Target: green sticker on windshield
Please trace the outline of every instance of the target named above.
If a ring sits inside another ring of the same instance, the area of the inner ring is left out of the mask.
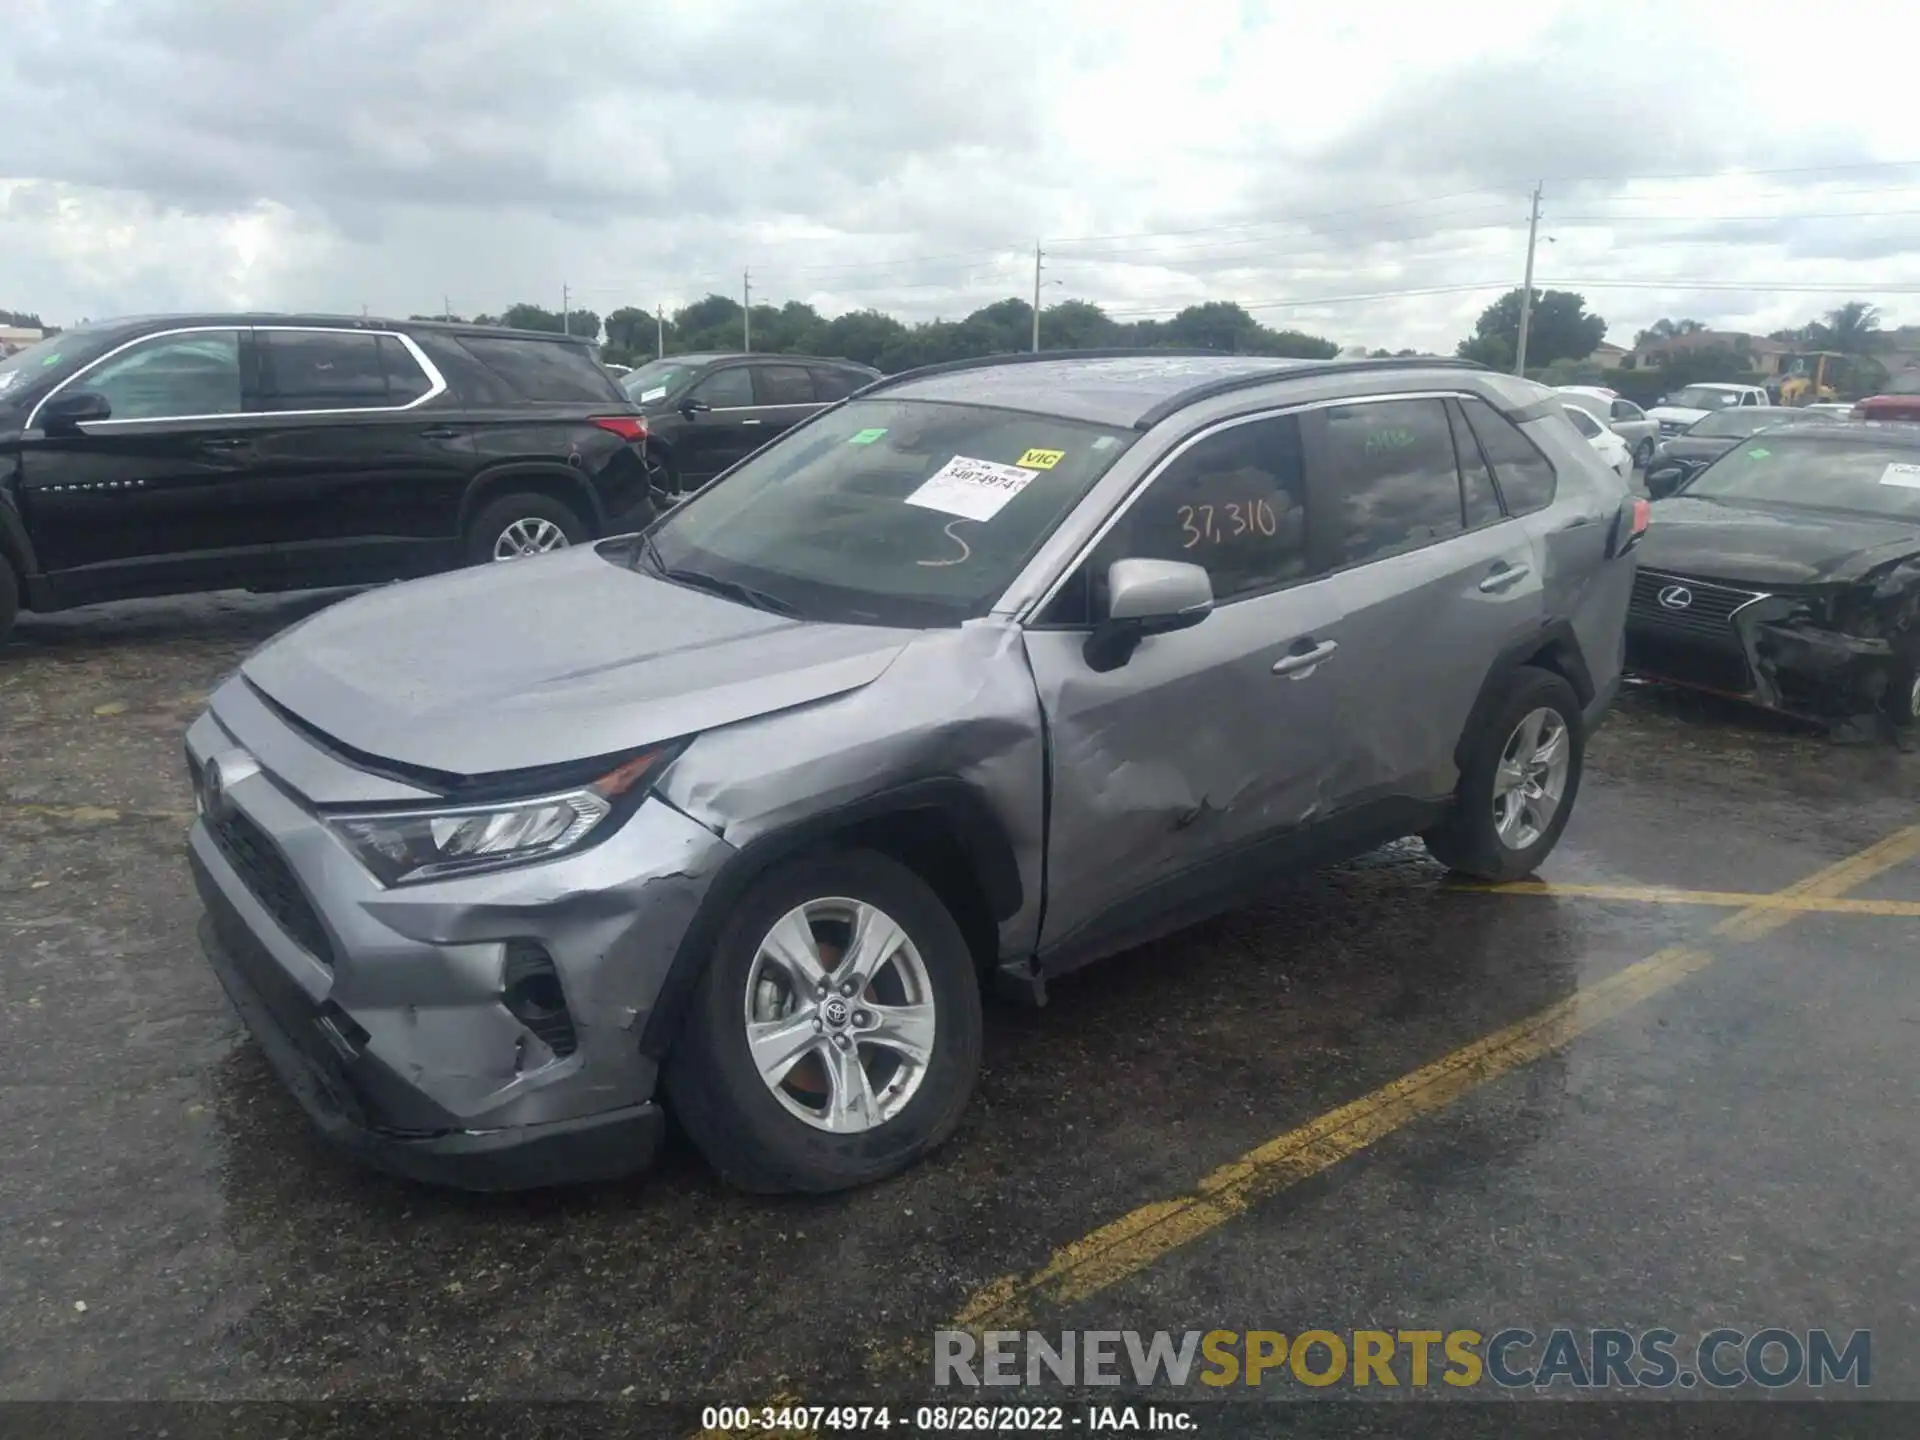
[[[57,352],[43,358],[40,363],[43,368],[50,367],[61,362],[62,356]]]
[[[874,427],[861,430],[850,437],[847,443],[854,445],[869,445],[883,437],[887,432],[886,427]]]
[[[1749,458],[1757,460],[1765,459],[1770,457],[1771,451],[1763,447],[1753,447],[1748,450],[1747,454]]]

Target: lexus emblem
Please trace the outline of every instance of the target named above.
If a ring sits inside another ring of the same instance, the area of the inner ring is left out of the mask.
[[[1661,606],[1670,610],[1683,610],[1689,608],[1693,601],[1693,594],[1687,587],[1680,585],[1671,585],[1659,590],[1657,598]]]

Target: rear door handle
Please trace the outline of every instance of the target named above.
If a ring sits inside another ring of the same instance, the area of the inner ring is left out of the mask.
[[[1334,640],[1316,643],[1309,650],[1289,654],[1273,664],[1272,674],[1305,678],[1305,674],[1332,656],[1338,647]]]
[[[750,427],[759,426],[763,423],[760,419],[754,418],[746,418],[740,421],[740,425]]]
[[[249,442],[245,437],[211,437],[204,439],[200,442],[200,448],[208,450],[236,450],[245,447]]]
[[[1526,579],[1531,573],[1530,567],[1524,564],[1509,566],[1503,564],[1495,569],[1480,581],[1478,587],[1482,592],[1491,593],[1501,592]]]
[[[424,429],[420,432],[421,438],[443,440],[457,438],[460,432],[452,427],[439,426]]]

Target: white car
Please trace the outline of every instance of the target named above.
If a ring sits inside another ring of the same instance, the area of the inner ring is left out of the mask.
[[[1633,455],[1635,467],[1644,469],[1650,462],[1661,437],[1660,425],[1637,405],[1605,387],[1572,385],[1555,387],[1568,403],[1578,404],[1625,441]]]
[[[1685,386],[1665,397],[1646,414],[1659,423],[1661,435],[1667,437],[1679,434],[1710,413],[1739,406],[1771,406],[1771,399],[1764,387],[1720,382],[1705,382]]]
[[[1623,438],[1605,426],[1585,407],[1571,401],[1563,401],[1561,406],[1575,427],[1589,442],[1605,462],[1619,475],[1630,483],[1634,468],[1634,453]]]

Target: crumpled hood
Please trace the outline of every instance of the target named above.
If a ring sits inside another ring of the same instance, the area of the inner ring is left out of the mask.
[[[583,547],[564,554],[474,568],[374,591],[331,607],[288,631],[244,662],[241,673],[255,687],[311,727],[347,747],[404,766],[471,776],[607,755],[845,693],[877,679],[915,634],[911,631],[791,620],[654,578]]]
[[[1689,425],[1705,417],[1709,412],[1703,409],[1673,406],[1656,406],[1645,411],[1648,417],[1664,424],[1678,423],[1684,425]]]
[[[1653,503],[1650,527],[1640,546],[1640,566],[1646,569],[1764,588],[1794,588],[1855,581],[1880,565],[1920,551],[1920,526],[1899,520],[1798,507],[1729,504],[1681,495]]]

